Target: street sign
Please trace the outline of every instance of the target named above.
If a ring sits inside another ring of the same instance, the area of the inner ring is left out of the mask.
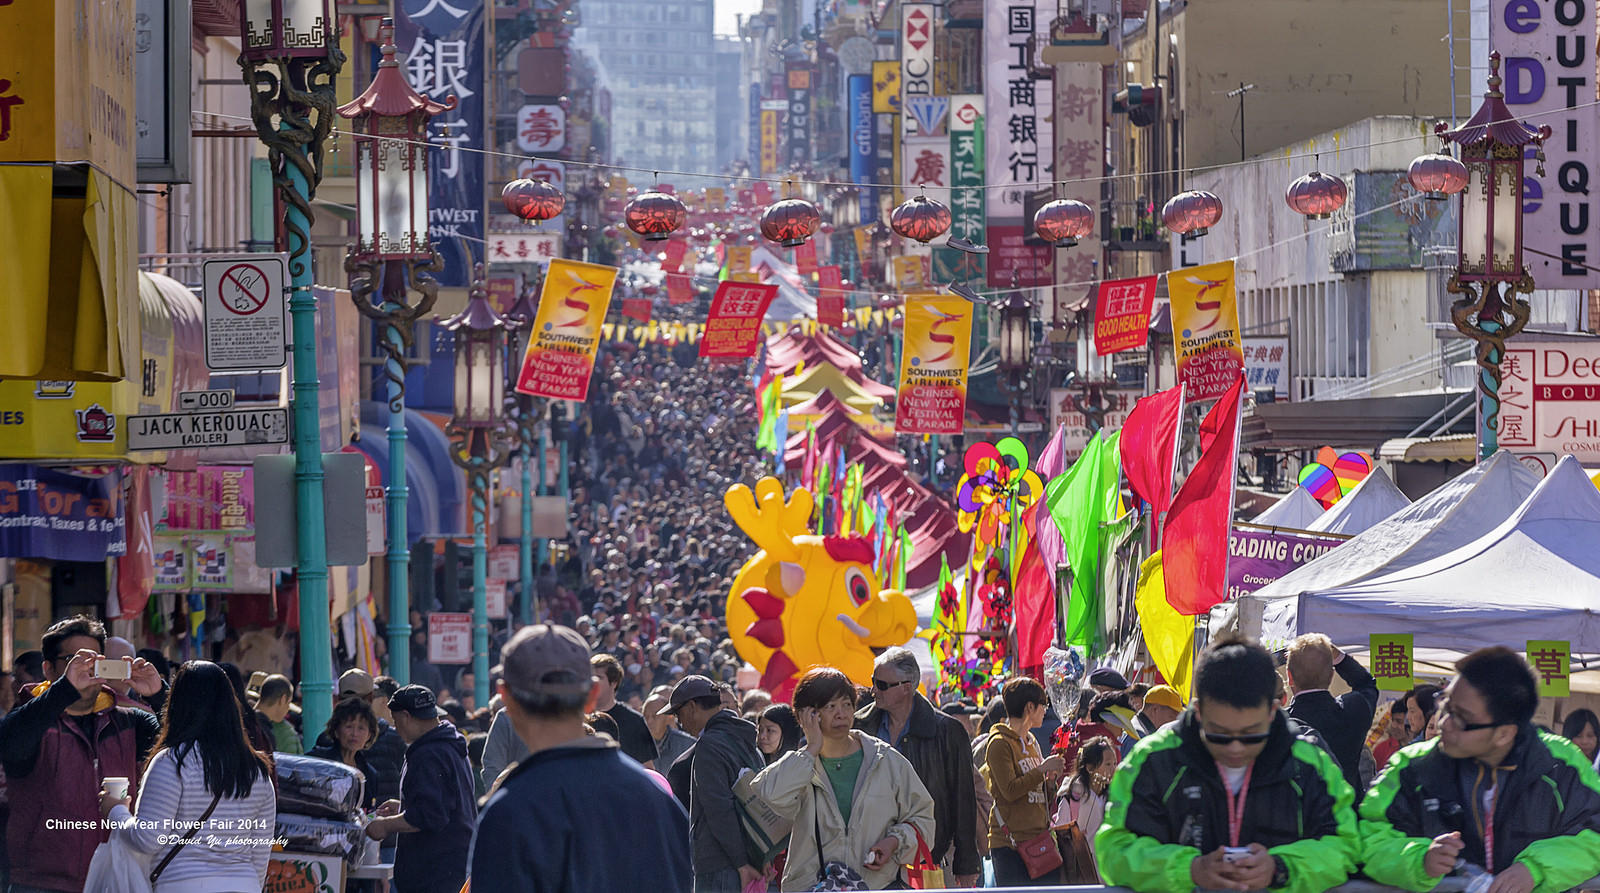
[[[508,614],[507,595],[507,582],[503,579],[487,578],[485,582],[486,606],[487,616],[491,619],[506,619]]]
[[[205,363],[210,371],[257,371],[283,368],[287,361],[287,329],[285,307],[286,257],[282,254],[254,254],[208,259],[202,265],[202,294],[205,340]]]
[[[472,658],[472,615],[468,613],[450,613],[437,612],[428,614],[428,662],[435,664],[469,664]]]
[[[382,486],[369,486],[365,490],[365,499],[367,534],[367,555],[383,555],[386,550],[385,490]]]
[[[190,412],[206,410],[221,410],[230,409],[234,406],[235,391],[231,388],[199,391],[185,391],[179,393],[179,410],[186,412]]]
[[[128,447],[129,451],[181,449],[266,444],[283,444],[289,442],[289,414],[287,408],[267,408],[226,411],[129,416],[128,421]]]

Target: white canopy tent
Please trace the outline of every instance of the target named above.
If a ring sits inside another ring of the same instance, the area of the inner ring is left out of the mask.
[[[1278,599],[1265,608],[1263,638],[1285,640],[1308,631],[1323,632],[1343,647],[1366,645],[1370,632],[1416,632],[1418,652],[1462,654],[1495,643],[1521,651],[1528,640],[1561,639],[1569,641],[1572,654],[1600,655],[1600,495],[1574,457],[1566,456],[1509,518],[1476,540],[1411,567],[1368,576],[1350,585],[1302,590],[1295,599]]]
[[[1354,488],[1306,528],[1311,531],[1356,535],[1374,526],[1410,505],[1411,501],[1393,483],[1386,472],[1377,467]]]
[[[1325,512],[1324,507],[1304,487],[1296,486],[1290,492],[1264,511],[1252,519],[1250,523],[1263,526],[1295,529],[1300,530],[1305,529]]]
[[[1444,555],[1489,533],[1522,505],[1538,485],[1541,478],[1506,451],[1500,451],[1487,462],[1478,465],[1383,521],[1274,582],[1214,610],[1211,623],[1212,633],[1234,628],[1253,636],[1261,636],[1263,611],[1266,605],[1285,603],[1291,611],[1301,592],[1335,589],[1377,575],[1394,573]]]

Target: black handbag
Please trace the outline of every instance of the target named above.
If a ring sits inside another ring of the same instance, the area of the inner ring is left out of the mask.
[[[842,861],[824,861],[820,833],[820,821],[814,808],[814,831],[820,867],[817,884],[810,889],[814,891],[865,891],[871,889],[862,876]]]

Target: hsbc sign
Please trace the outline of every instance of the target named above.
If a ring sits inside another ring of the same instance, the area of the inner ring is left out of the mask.
[[[933,95],[934,29],[934,5],[930,3],[902,3],[901,80],[902,111],[906,108],[905,98]]]

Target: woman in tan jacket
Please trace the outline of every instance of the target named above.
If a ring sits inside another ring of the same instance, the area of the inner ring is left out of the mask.
[[[806,737],[806,748],[788,753],[755,776],[755,792],[777,812],[793,821],[781,891],[811,890],[829,863],[840,863],[859,874],[872,889],[904,888],[899,866],[912,863],[918,853],[918,834],[929,843],[934,839],[935,822],[932,798],[907,759],[875,737],[854,731],[855,687],[841,671],[825,666],[807,671],[794,690],[793,703]]]
[[[989,819],[989,841],[996,882],[998,887],[1024,887],[1062,883],[1060,868],[1033,878],[1029,873],[1017,846],[1051,830],[1049,792],[1064,772],[1064,762],[1058,754],[1044,759],[1031,731],[1042,724],[1047,705],[1045,689],[1037,680],[1021,676],[1007,682],[1000,693],[1009,718],[995,725],[988,744],[985,772],[995,804]]]

